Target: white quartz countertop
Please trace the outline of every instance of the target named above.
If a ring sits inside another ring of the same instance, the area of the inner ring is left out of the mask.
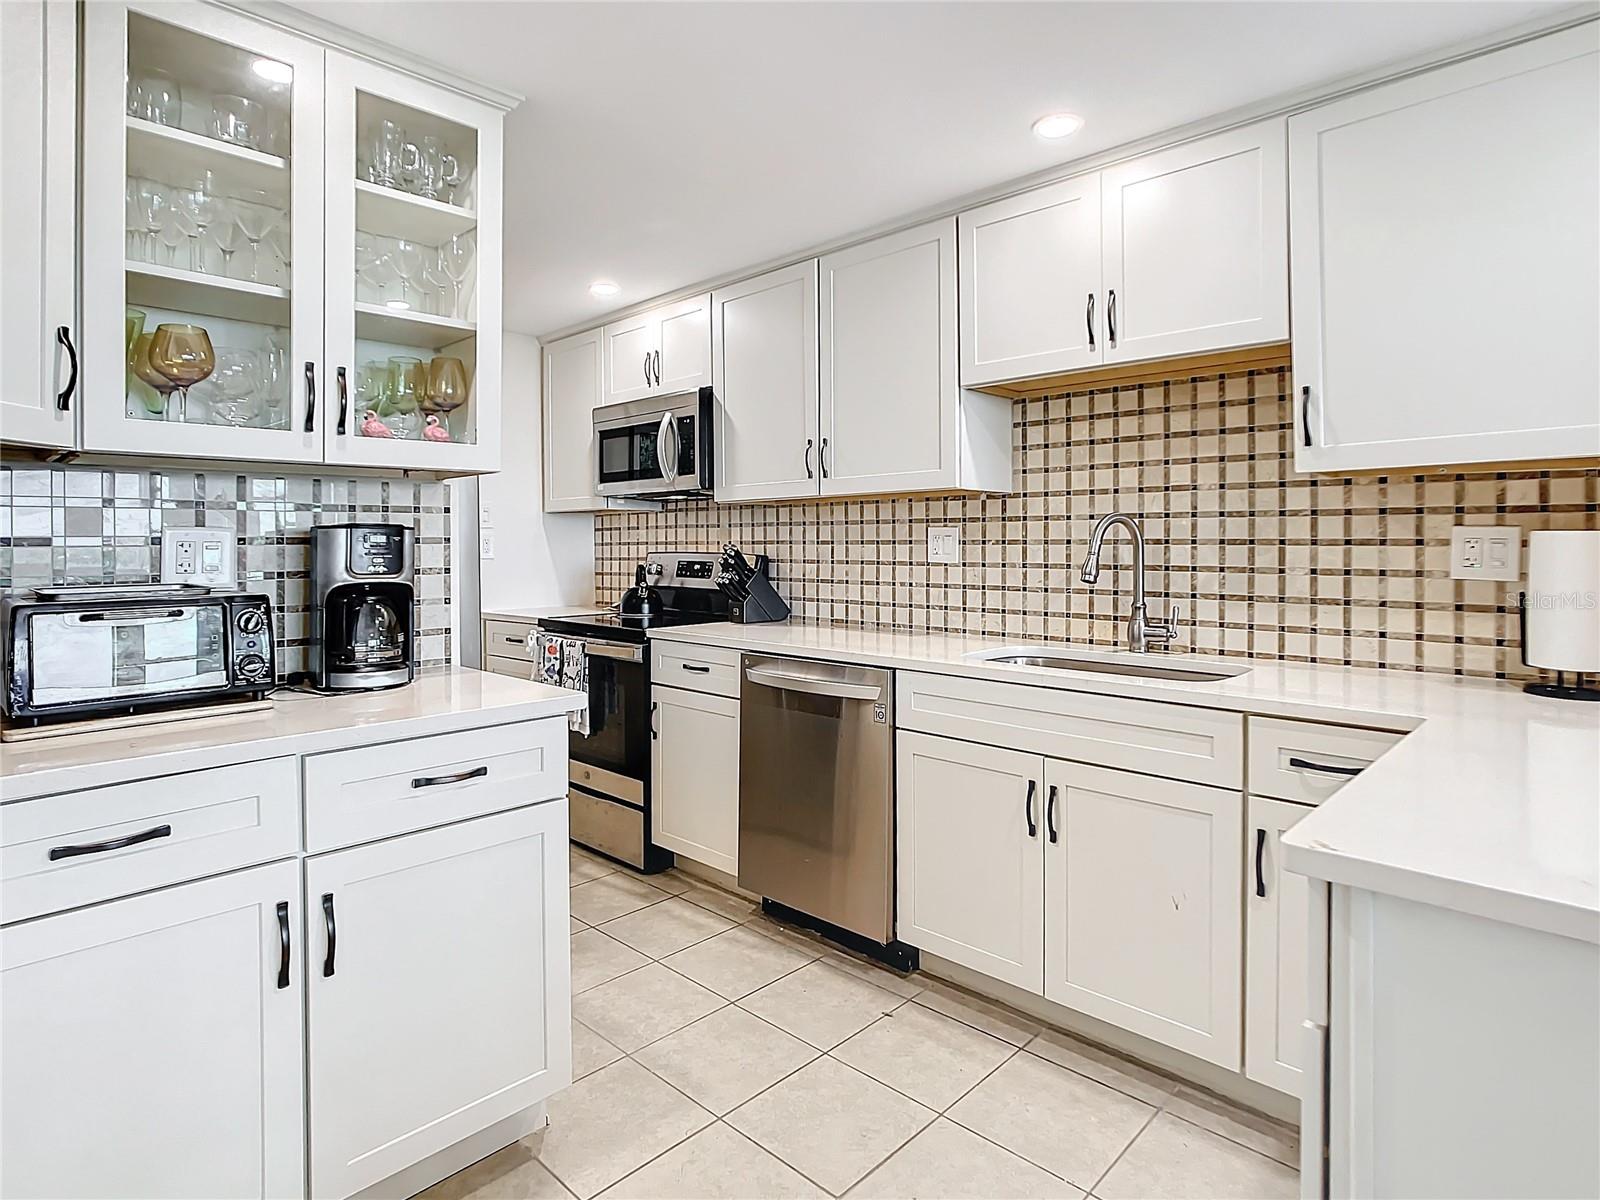
[[[650,637],[747,651],[938,673],[1407,732],[1406,738],[1284,834],[1285,864],[1300,873],[1600,944],[1600,706],[1531,697],[1514,684],[1441,675],[1213,656],[1130,655],[1066,644],[788,622],[763,625],[708,624],[651,630]],[[971,654],[1044,646],[1079,657],[1201,666],[1248,666],[1248,672],[1219,682],[1180,682],[973,661]]]
[[[422,671],[411,685],[384,691],[327,695],[281,690],[274,694],[270,711],[199,718],[114,732],[104,731],[0,744],[0,801],[9,802],[55,793],[281,755],[324,751],[567,714],[585,704],[584,694],[497,674],[459,667]]]
[[[554,618],[587,616],[606,611],[606,606],[597,604],[577,605],[540,606],[483,610],[480,615],[483,619],[525,622],[535,621],[541,618]]]

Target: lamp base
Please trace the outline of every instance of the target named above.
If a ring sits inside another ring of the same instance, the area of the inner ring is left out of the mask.
[[[1600,702],[1600,689],[1584,685],[1583,673],[1575,674],[1573,684],[1567,685],[1564,672],[1557,672],[1555,683],[1537,682],[1524,685],[1524,691],[1529,694],[1547,698],[1594,702]]]

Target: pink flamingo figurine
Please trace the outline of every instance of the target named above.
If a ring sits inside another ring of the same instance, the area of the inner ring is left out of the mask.
[[[423,439],[439,442],[450,442],[451,438],[447,429],[440,424],[439,419],[436,415],[431,414],[426,417],[426,423],[422,433]]]
[[[374,410],[366,410],[360,429],[361,435],[366,437],[385,438],[394,438],[394,432],[382,422]]]

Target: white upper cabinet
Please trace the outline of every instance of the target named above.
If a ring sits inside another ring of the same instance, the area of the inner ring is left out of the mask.
[[[77,346],[81,338],[76,312],[75,214],[77,11],[71,0],[23,0],[0,5],[0,143],[0,162],[8,163],[0,212],[0,356],[6,367],[0,386],[0,438],[7,442],[49,447],[71,447],[75,441],[75,412],[80,400]]]
[[[1106,363],[1196,354],[1224,348],[1286,341],[1289,336],[1287,194],[1284,122],[1275,120],[1191,142],[1108,169],[1101,174]]]
[[[1352,95],[1289,119],[1297,468],[1339,471],[1599,455],[1600,294],[1595,275],[1600,246],[1600,36],[1592,23]]]
[[[596,329],[543,346],[544,478],[546,511],[593,511],[604,507],[603,501],[594,494],[595,470],[592,412],[602,401],[602,330]]]
[[[1288,315],[1284,122],[1279,118],[1204,138],[961,213],[962,384],[971,387],[1000,384],[1118,363],[1190,355],[1288,339]]]
[[[327,52],[326,131],[326,212],[327,302],[325,459],[330,463],[462,473],[496,471],[500,465],[502,320],[502,112],[497,107],[332,49]]]
[[[610,404],[694,390],[711,384],[710,294],[702,294],[606,325],[603,331],[605,391],[603,403]]]
[[[819,261],[820,409],[818,460],[822,496],[933,488],[957,483],[960,392],[957,376],[956,267],[955,221],[947,218],[827,255]]]
[[[717,290],[712,297],[712,384],[716,398],[715,456],[715,497],[722,502],[797,498],[817,495],[818,387],[817,262],[810,260]]]
[[[1103,338],[1100,177],[1090,173],[962,213],[958,220],[960,247],[961,381],[968,386],[1072,371],[1099,364]]]

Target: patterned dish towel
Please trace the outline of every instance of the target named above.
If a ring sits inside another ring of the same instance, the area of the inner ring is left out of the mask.
[[[588,663],[583,641],[540,632],[536,639],[536,651],[540,680],[552,686],[588,693]],[[590,706],[585,707],[569,714],[569,728],[585,737],[591,733]]]

